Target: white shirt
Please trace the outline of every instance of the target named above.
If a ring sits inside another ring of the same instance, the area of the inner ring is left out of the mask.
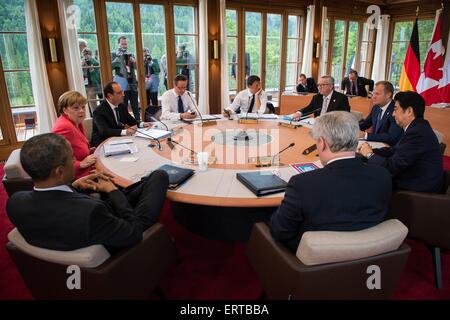
[[[382,119],[384,115],[384,114],[386,111],[391,102],[390,100],[385,106],[381,107],[381,111],[382,110],[380,119]]]
[[[379,119],[380,121],[383,118],[384,114],[386,111],[391,102],[390,100],[386,105],[380,108],[381,110],[381,115]],[[364,139],[367,140],[368,134],[366,131]]]
[[[354,156],[348,156],[344,157],[339,157],[332,159],[328,161],[327,165],[331,164],[331,163],[339,160],[348,159],[352,159],[356,157]]]
[[[327,112],[328,108],[331,98],[332,94],[333,94],[333,90],[332,90],[329,95],[325,97],[324,95],[323,100],[322,108],[320,114],[321,115],[325,114]],[[325,101],[326,98],[326,105],[324,105]]]
[[[38,188],[34,187],[34,190],[37,191],[58,191],[73,192],[73,190],[67,185],[61,185],[57,186],[48,188]]]
[[[253,94],[249,89],[245,89],[238,93],[230,106],[225,108],[226,110],[234,112],[240,107],[242,113],[246,113],[249,109]],[[261,104],[259,110],[256,110],[256,100],[258,96],[255,96],[255,102],[253,108],[252,113],[264,114],[266,109],[267,99],[267,95],[262,89],[259,95]]]
[[[161,119],[168,120],[181,120],[181,115],[178,111],[178,96],[174,89],[170,89],[163,94],[161,98],[162,110]],[[196,111],[196,108],[193,103],[193,98],[191,99],[188,94],[188,91],[185,91],[181,97],[182,103],[183,101],[184,112],[191,111]]]
[[[118,123],[119,123],[115,109],[119,108],[117,107],[119,106],[115,106],[107,99],[105,99],[108,103],[111,108],[115,118],[117,124]],[[121,136],[125,136],[127,135],[127,131],[128,130],[124,129],[122,130],[121,131]],[[140,128],[143,128],[143,122],[140,122],[139,125]]]

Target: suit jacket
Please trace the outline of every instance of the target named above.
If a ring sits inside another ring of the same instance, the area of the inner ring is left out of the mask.
[[[363,97],[367,97],[367,91],[365,87],[367,85],[369,85],[369,91],[373,91],[374,85],[374,81],[363,77],[358,76],[356,82],[357,80],[357,91],[358,89],[357,95]],[[345,94],[351,94],[351,82],[348,77],[345,77],[341,83],[341,90],[345,90]]]
[[[375,154],[368,161],[368,163],[384,166],[391,172],[395,189],[409,190],[420,192],[432,192],[437,193],[442,192],[443,184],[443,160],[439,144],[437,138],[428,121],[422,118],[413,120],[399,141],[394,147],[377,149],[373,150]]]
[[[393,147],[397,143],[403,134],[402,128],[398,126],[396,122],[394,117],[392,116],[395,104],[396,103],[392,100],[386,110],[381,119],[381,123],[378,125],[378,131],[377,128],[377,123],[379,120],[379,112],[381,112],[380,106],[374,105],[368,117],[360,122],[360,130],[364,131],[372,127],[372,132],[367,134],[367,141],[377,141],[386,143]]]
[[[137,122],[134,117],[130,115],[125,105],[121,104],[118,106],[121,124],[117,124],[113,111],[110,106],[105,99],[93,112],[93,128],[92,132],[91,145],[97,146],[106,139],[110,137],[116,136],[120,136],[121,132],[124,128],[124,124],[131,126],[137,125]]]
[[[307,78],[306,81],[307,83],[305,88],[302,84],[297,84],[296,89],[297,92],[305,92],[314,93],[318,93],[318,89],[316,84],[313,78]]]
[[[271,218],[270,224],[272,236],[277,240],[285,244],[292,252],[296,252],[301,238],[304,232],[325,230],[332,231],[349,231],[360,230],[374,226],[382,221],[387,211],[392,191],[391,178],[388,171],[380,167],[372,167],[364,163],[358,158],[338,160],[327,165],[324,168],[293,176],[289,181],[284,198],[280,206],[274,213]]]
[[[333,91],[331,98],[331,100],[328,105],[327,112],[334,111],[350,111],[350,107],[347,96],[343,94],[336,91]],[[319,117],[321,110],[317,110],[322,107],[323,101],[323,96],[320,94],[316,94],[312,99],[309,105],[300,110],[298,110],[304,114],[309,113],[314,111],[314,116]]]
[[[77,179],[90,173],[91,170],[95,168],[92,166],[84,168],[80,168],[80,162],[90,154],[90,150],[89,143],[86,137],[84,128],[82,122],[78,126],[73,122],[65,115],[61,115],[57,120],[55,124],[52,129],[52,132],[64,136],[70,144],[72,148],[75,159],[74,165],[75,169],[75,178]]]
[[[133,215],[133,210],[123,192],[116,190],[108,194],[110,203],[76,192],[54,191],[33,191],[18,192],[9,198],[7,205],[7,212],[11,221],[27,241],[34,246],[56,250],[73,250],[96,244],[102,244],[109,248],[119,248],[131,246],[142,239],[142,232],[146,228],[140,216]]]

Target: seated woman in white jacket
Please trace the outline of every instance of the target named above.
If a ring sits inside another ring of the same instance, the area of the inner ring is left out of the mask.
[[[236,96],[232,104],[224,109],[224,115],[228,116],[236,112],[240,107],[241,114],[247,113],[253,113],[264,114],[266,110],[267,102],[267,94],[262,90],[261,85],[261,81],[259,77],[255,75],[252,75],[247,78],[247,89],[240,91]]]
[[[162,110],[161,119],[168,120],[180,120],[193,119],[197,117],[197,114],[194,100],[190,92],[186,90],[187,86],[187,80],[186,76],[180,74],[175,77],[174,82],[174,88],[167,91],[161,96]]]

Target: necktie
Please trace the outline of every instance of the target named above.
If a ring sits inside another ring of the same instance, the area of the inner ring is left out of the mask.
[[[249,106],[248,113],[251,113],[252,112],[255,101],[255,94],[254,96],[253,94],[252,99]]]
[[[352,87],[351,94],[353,95],[357,95],[356,82],[357,81],[352,81]]]
[[[378,132],[381,126],[382,113],[382,109],[380,107],[378,112],[377,119],[375,126],[375,133],[379,133]]]
[[[320,115],[322,115],[326,113],[327,111],[328,104],[327,103],[328,99],[329,98],[325,97],[324,96],[323,101],[322,107]]]
[[[184,108],[183,103],[181,97],[182,96],[178,96],[178,113],[184,113]]]
[[[120,116],[119,111],[117,106],[115,109],[114,107],[115,114],[116,112],[116,117],[117,125],[120,126],[122,125],[120,120]]]

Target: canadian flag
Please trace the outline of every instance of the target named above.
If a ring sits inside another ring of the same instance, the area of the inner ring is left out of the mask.
[[[439,14],[434,30],[432,39],[428,49],[423,71],[419,79],[416,89],[419,94],[425,99],[427,107],[428,106],[435,103],[441,103],[442,101],[439,89],[440,82],[443,77],[443,60],[442,56],[444,51],[442,44],[441,29],[441,14]]]
[[[446,103],[450,103],[450,33],[447,41],[446,52],[446,57],[444,63],[443,72],[443,76],[440,82],[439,89],[440,94],[441,98],[441,102]]]

